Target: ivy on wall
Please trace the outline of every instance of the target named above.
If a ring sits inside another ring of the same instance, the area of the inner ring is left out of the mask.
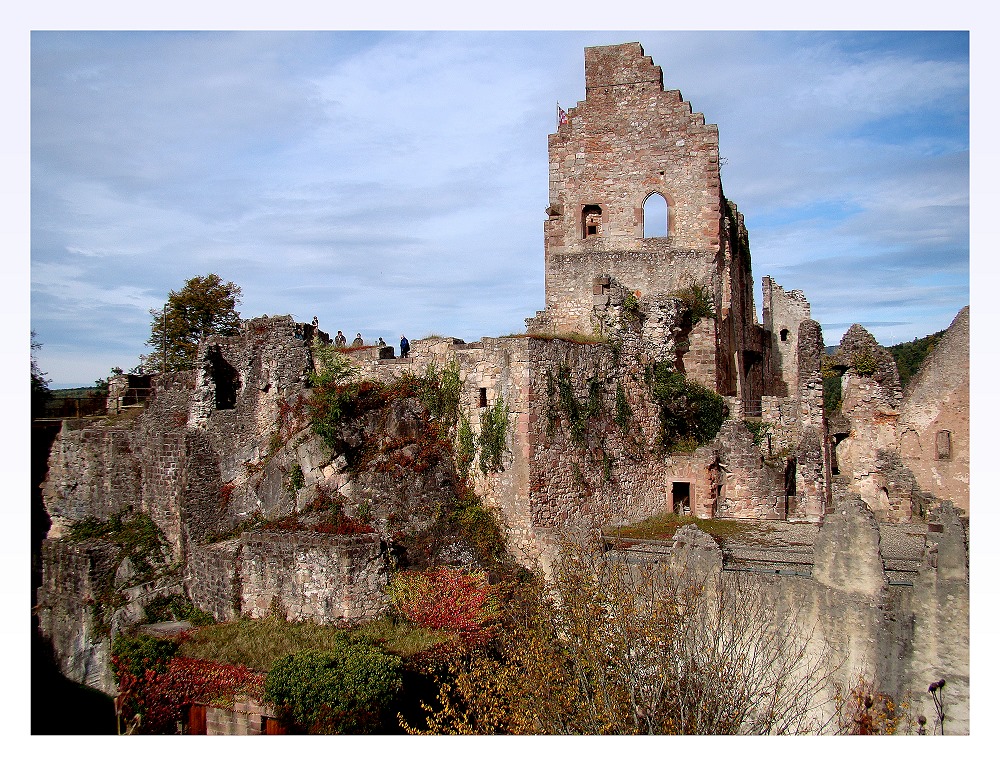
[[[479,458],[479,467],[483,474],[493,473],[502,470],[502,463],[506,448],[506,442],[507,434],[510,428],[509,410],[502,396],[498,396],[493,406],[485,408],[481,420],[481,429],[478,441],[480,453]]]

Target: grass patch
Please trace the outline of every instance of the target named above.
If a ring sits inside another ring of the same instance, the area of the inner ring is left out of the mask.
[[[243,665],[267,673],[274,662],[284,656],[306,650],[333,651],[337,645],[337,635],[346,631],[339,628],[308,623],[292,623],[273,617],[258,620],[243,618],[230,622],[207,626],[191,632],[189,639],[181,645],[180,655],[223,663]],[[378,645],[387,652],[404,658],[449,640],[452,634],[417,627],[403,621],[394,622],[389,618],[384,618],[347,631]]]
[[[696,524],[700,530],[710,535],[721,544],[728,542],[739,542],[747,545],[766,543],[765,534],[770,528],[763,527],[757,522],[729,519],[699,519],[692,516],[668,513],[654,516],[634,524],[617,527],[607,527],[602,530],[606,536],[650,540],[669,540],[681,526],[688,524]]]

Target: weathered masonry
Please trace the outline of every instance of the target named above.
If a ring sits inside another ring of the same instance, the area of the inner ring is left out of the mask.
[[[968,470],[968,310],[961,313],[905,393],[890,355],[858,324],[845,334],[838,357],[824,360],[824,339],[805,296],[764,276],[761,322],[754,308],[749,238],[739,211],[722,193],[717,130],[663,82],[663,75],[637,43],[586,49],[587,94],[549,138],[549,200],[545,223],[545,309],[527,320],[525,334],[470,342],[436,337],[413,341],[408,359],[393,358],[391,347],[344,350],[364,381],[447,368],[458,373],[460,418],[483,458],[485,425],[501,423],[491,461],[471,461],[472,488],[501,514],[510,550],[523,562],[547,564],[564,529],[593,530],[667,513],[776,522],[817,539],[809,578],[774,580],[791,605],[805,605],[828,639],[842,644],[848,664],[868,664],[894,692],[916,694],[936,677],[948,677],[961,727],[968,721]],[[52,450],[43,495],[52,526],[43,548],[44,576],[38,599],[41,630],[52,642],[66,676],[110,690],[109,634],[143,620],[144,608],[158,596],[180,593],[220,620],[280,611],[289,619],[342,623],[371,619],[385,610],[390,550],[405,535],[432,535],[435,511],[454,498],[459,469],[446,449],[422,470],[402,477],[383,467],[410,464],[428,422],[414,400],[395,401],[379,418],[364,414],[347,424],[342,448],[316,434],[308,417],[315,344],[330,344],[329,335],[286,316],[246,320],[237,336],[205,338],[193,371],[151,376],[144,408],[119,407],[105,422],[66,423]],[[704,386],[721,413],[708,436],[679,445],[662,441],[663,403],[655,381],[679,374]],[[166,542],[153,576],[107,541],[66,539],[75,524],[89,516],[106,522],[123,514],[148,518]],[[365,519],[368,531],[348,534],[280,525],[332,498],[350,519]],[[842,375],[843,405],[829,420],[823,409],[823,374],[833,369]],[[350,444],[372,438],[384,463],[352,469]],[[459,543],[448,540],[448,563],[470,564]],[[903,559],[916,575],[899,582],[893,568]],[[905,552],[889,550],[905,527]],[[137,383],[122,380],[115,401]]]

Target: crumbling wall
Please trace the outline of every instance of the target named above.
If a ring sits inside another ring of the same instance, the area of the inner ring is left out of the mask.
[[[798,290],[786,291],[769,276],[765,276],[762,281],[763,307],[763,328],[769,335],[770,368],[773,372],[767,382],[767,394],[775,396],[796,396],[799,385],[799,364],[798,360],[799,326],[803,321],[811,318],[810,306],[803,293]]]
[[[970,415],[969,308],[965,307],[957,316],[907,387],[899,413],[896,448],[903,462],[912,472],[922,489],[946,500],[968,513],[969,503]]]
[[[796,340],[796,398],[799,409],[797,423],[798,442],[794,450],[796,469],[796,501],[793,508],[789,507],[789,517],[818,521],[824,516],[831,497],[832,477],[831,455],[823,406],[822,357],[824,349],[821,327],[815,320],[805,319],[799,323]]]
[[[836,362],[843,368],[841,413],[850,425],[850,435],[836,446],[836,456],[840,474],[848,479],[852,489],[860,494],[863,500],[880,514],[880,518],[892,520],[909,520],[909,508],[902,519],[888,517],[890,504],[884,494],[884,483],[878,469],[878,451],[895,450],[898,409],[902,399],[898,373],[892,355],[879,345],[872,335],[860,325],[854,324],[842,338]]]
[[[242,613],[251,617],[264,617],[276,608],[287,620],[303,620],[322,624],[358,622],[378,618],[389,605],[385,593],[388,583],[388,570],[378,534],[343,537],[304,532],[288,533],[255,532],[244,534],[241,539],[242,551],[239,558]]]
[[[806,641],[806,658],[819,664],[817,673],[828,673],[828,682],[815,701],[825,703],[816,718],[836,722],[834,695],[838,686],[842,696],[848,695],[861,677],[874,684],[875,691],[891,696],[897,706],[904,702],[912,719],[923,713],[932,729],[935,713],[927,686],[945,678],[946,734],[969,734],[968,569],[967,541],[961,520],[945,506],[927,533],[924,556],[912,585],[893,581],[887,576],[884,544],[874,512],[856,495],[838,494],[834,511],[825,517],[816,537],[811,578],[730,570],[723,553],[711,537],[688,526],[676,533],[669,565],[676,573],[687,572],[701,582],[713,583],[715,578],[750,578],[760,585],[774,613],[774,625],[790,619],[800,640]]]

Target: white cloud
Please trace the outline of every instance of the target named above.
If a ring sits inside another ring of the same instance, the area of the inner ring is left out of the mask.
[[[583,96],[583,45],[640,40],[673,87],[720,127],[726,192],[748,218],[756,278],[772,272],[786,287],[804,289],[816,308],[837,304],[836,318],[880,298],[866,289],[830,294],[829,281],[862,275],[877,285],[891,271],[904,293],[932,273],[934,257],[956,274],[967,246],[967,63],[961,55],[926,55],[917,38],[899,37],[868,47],[836,34],[585,33],[193,34],[36,34],[33,38],[33,127],[32,310],[45,355],[57,345],[86,346],[108,341],[108,311],[117,313],[118,347],[138,354],[149,330],[146,310],[192,275],[214,271],[244,287],[243,315],[286,313],[356,326],[367,336],[432,331],[470,337],[519,330],[524,317],[543,307],[542,224],[547,197],[546,134],[554,129],[555,101],[567,108]],[[927,297],[915,291],[887,308],[906,320]],[[80,374],[84,382],[102,374],[104,364]],[[968,284],[938,289],[955,299]]]

